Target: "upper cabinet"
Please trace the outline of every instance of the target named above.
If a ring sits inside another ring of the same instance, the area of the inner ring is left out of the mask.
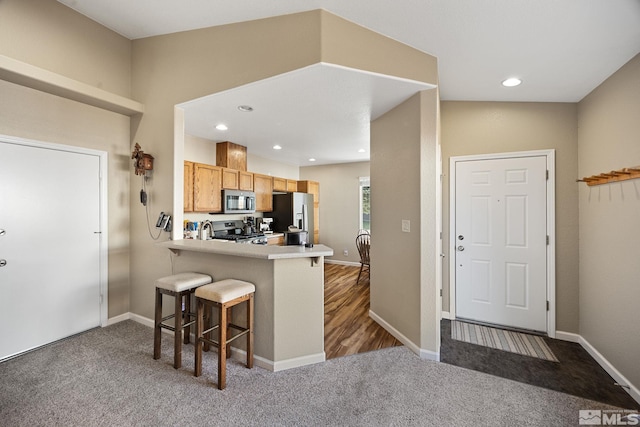
[[[286,192],[287,190],[287,184],[286,179],[277,177],[272,177],[273,183],[273,191],[280,192]]]
[[[234,169],[222,168],[222,189],[232,189],[239,190],[239,171]]]
[[[243,171],[247,171],[247,151],[246,147],[230,142],[221,142],[216,144],[216,162],[217,166]]]
[[[287,179],[286,182],[286,191],[289,192],[297,192],[298,190],[298,181],[294,180],[291,180]]]
[[[253,175],[254,179],[254,186],[253,190],[256,195],[256,211],[261,212],[269,212],[273,210],[273,202],[272,198],[273,194],[273,181],[271,176],[254,173]]]
[[[254,178],[253,173],[244,171],[238,171],[239,179],[239,190],[249,191],[253,191],[254,189]]]
[[[193,182],[194,194],[193,200],[194,212],[222,212],[221,196],[222,182],[222,168],[214,166],[198,163],[194,163],[194,178]]]
[[[193,212],[194,198],[193,200],[194,192],[194,163],[189,161],[184,161],[184,189],[183,200],[184,212]]]

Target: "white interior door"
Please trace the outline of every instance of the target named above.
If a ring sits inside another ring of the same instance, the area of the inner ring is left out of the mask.
[[[547,216],[546,178],[547,162],[544,156],[461,161],[455,163],[455,242],[455,273],[456,317],[538,331],[547,331]]]
[[[100,325],[100,156],[0,141],[0,234],[0,259],[4,260],[0,269],[0,359],[8,357]]]

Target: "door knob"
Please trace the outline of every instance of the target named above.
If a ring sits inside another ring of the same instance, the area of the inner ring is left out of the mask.
[[[0,259],[0,267],[4,267],[7,263],[8,262],[4,259]]]
[[[463,235],[459,235],[458,238],[458,240],[462,240],[460,241],[464,240],[464,236]]]
[[[458,246],[457,249],[459,251],[464,251],[464,247],[462,246]]]

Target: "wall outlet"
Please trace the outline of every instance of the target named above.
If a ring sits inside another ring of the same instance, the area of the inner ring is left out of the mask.
[[[343,254],[344,256],[348,256],[349,254],[347,249],[344,249]]]
[[[410,220],[402,220],[402,226],[401,224],[402,232],[410,232]]]

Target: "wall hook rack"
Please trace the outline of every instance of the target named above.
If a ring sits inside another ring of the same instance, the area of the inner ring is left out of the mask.
[[[615,170],[607,173],[602,173],[598,175],[593,175],[589,177],[585,177],[581,179],[575,180],[578,182],[585,182],[588,186],[592,186],[604,184],[612,182],[626,181],[627,180],[640,178],[640,166],[633,167],[625,168],[619,170]]]

